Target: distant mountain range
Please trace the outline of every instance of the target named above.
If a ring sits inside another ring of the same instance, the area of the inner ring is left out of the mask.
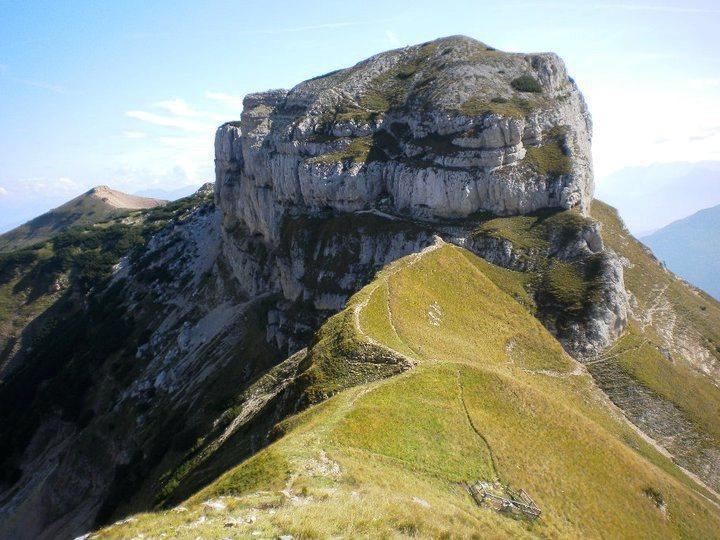
[[[671,270],[693,284],[704,290],[716,298],[720,299],[720,204],[698,212],[690,216],[672,223],[650,235],[640,238]]]
[[[104,186],[98,186],[60,206],[43,214],[12,230],[0,236],[0,252],[26,247],[49,238],[57,232],[74,225],[88,225],[101,222],[121,215],[129,210],[146,209],[165,204],[165,200],[130,195]]]
[[[707,161],[695,163],[679,162],[627,168],[597,181],[596,197],[616,207],[632,233],[638,236],[648,235],[670,223],[688,216],[702,209],[720,203],[720,161]]]

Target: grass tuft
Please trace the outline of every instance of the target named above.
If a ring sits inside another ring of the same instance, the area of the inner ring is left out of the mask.
[[[533,76],[525,74],[511,81],[511,86],[516,90],[521,92],[534,93],[538,93],[542,92],[542,88],[539,82]]]
[[[484,97],[472,97],[461,105],[460,112],[467,116],[480,116],[486,114],[495,114],[515,118],[524,118],[530,113],[538,107],[538,104],[527,99],[515,98],[510,99],[500,98],[493,98],[489,101]]]

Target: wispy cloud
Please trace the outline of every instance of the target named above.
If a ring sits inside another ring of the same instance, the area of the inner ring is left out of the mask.
[[[693,79],[688,82],[688,86],[693,89],[698,90],[702,90],[710,88],[716,88],[720,87],[720,78],[701,78],[699,79]]]
[[[36,80],[13,76],[9,66],[5,64],[0,64],[0,76],[1,76],[14,83],[30,87],[49,91],[58,94],[66,94],[67,92],[66,88],[60,85],[50,83],[43,81]]]
[[[8,195],[8,192],[6,188],[0,186],[0,197],[2,197]]]
[[[697,8],[678,5],[668,5],[638,4],[622,3],[620,4],[599,4],[592,6],[597,9],[613,9],[631,11],[648,11],[672,13],[707,14],[720,13],[720,9],[706,8]]]
[[[126,138],[131,139],[142,139],[147,138],[147,133],[140,131],[135,131],[130,130],[126,131],[123,131],[122,135]]]
[[[152,104],[150,109],[156,109],[155,111],[135,109],[126,111],[126,116],[152,125],[176,129],[182,131],[196,133],[205,133],[214,131],[219,124],[229,118],[236,118],[242,107],[242,96],[214,91],[206,91],[203,96],[210,101],[206,104],[210,111],[192,105],[182,98],[176,97],[170,99],[158,101]],[[143,138],[148,136],[145,132],[134,130],[128,130],[122,133],[127,138]],[[219,106],[223,112],[216,112],[212,110]]]
[[[190,117],[198,116],[198,112],[191,108],[183,99],[177,98],[161,101],[154,104],[155,107],[162,109],[174,115]]]
[[[227,94],[228,93],[206,91],[204,95],[206,98],[211,100],[216,101],[228,107],[238,110],[242,110],[243,104],[243,96]]]
[[[179,129],[184,131],[195,132],[205,132],[211,126],[182,117],[162,115],[150,112],[138,110],[131,110],[124,113],[129,117],[154,125]]]
[[[50,92],[58,94],[66,94],[67,92],[66,88],[62,86],[45,82],[15,77],[13,76],[7,76],[6,79],[15,83],[30,87],[49,91]],[[7,66],[0,70],[0,74],[5,74],[7,71]]]
[[[204,118],[219,122],[223,121],[225,117],[219,114],[199,110],[191,106],[184,100],[180,98],[173,98],[173,99],[161,101],[154,104],[155,107],[162,109],[173,115],[182,117],[193,118]]]

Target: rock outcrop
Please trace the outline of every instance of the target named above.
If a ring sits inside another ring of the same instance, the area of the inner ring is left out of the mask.
[[[578,208],[585,213],[593,192],[590,152],[591,121],[583,99],[560,59],[554,54],[513,54],[501,52],[467,37],[453,37],[379,54],[354,66],[303,82],[289,91],[278,90],[246,96],[241,121],[224,124],[216,134],[217,199],[227,227],[241,221],[251,234],[260,233],[270,244],[279,242],[283,216],[329,209],[346,212],[385,206],[400,215],[424,220],[462,218],[483,210],[500,215],[522,214],[545,208]]]
[[[427,244],[434,233],[467,246],[494,263],[515,269],[527,269],[548,256],[571,262],[589,257],[602,258],[597,302],[560,328],[548,320],[548,324],[573,354],[593,354],[613,341],[625,325],[627,313],[621,266],[612,253],[605,251],[597,226],[587,225],[560,238],[550,237],[547,252],[518,255],[510,242],[472,235],[473,226],[485,215],[516,216],[546,210],[574,210],[585,215],[594,190],[590,152],[591,123],[585,102],[562,62],[555,54],[515,54],[500,52],[468,37],[453,37],[379,54],[350,68],[305,81],[288,91],[276,90],[246,96],[241,120],[220,126],[216,135],[216,203],[223,213],[224,249],[240,281],[250,282],[255,295],[270,286],[292,301],[302,298],[334,311],[383,264]],[[287,248],[307,224],[354,214],[373,218],[384,235],[346,233],[323,245],[324,257],[338,257],[347,262],[360,253],[366,269],[358,274],[342,266],[337,276],[318,260],[306,267],[308,239]],[[326,268],[334,279],[308,279],[308,269]],[[421,242],[407,242],[407,230],[424,229]],[[257,277],[264,273],[264,285],[258,286]],[[322,281],[331,285],[332,291],[323,290]],[[401,236],[390,238],[389,229]]]

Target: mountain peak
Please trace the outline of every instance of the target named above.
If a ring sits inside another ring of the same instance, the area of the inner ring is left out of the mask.
[[[216,165],[218,199],[226,217],[237,218],[270,241],[277,241],[283,216],[287,213],[309,213],[323,207],[341,211],[362,210],[384,205],[396,213],[422,220],[462,218],[483,210],[502,215],[522,214],[545,208],[577,208],[586,213],[593,189],[590,149],[590,118],[583,99],[558,56],[550,53],[534,54],[505,53],[461,35],[377,54],[353,66],[304,81],[289,90],[274,90],[246,96],[240,123],[223,124],[216,135]]]
[[[159,199],[138,196],[129,194],[113,189],[106,185],[101,185],[93,188],[86,193],[86,195],[99,198],[104,202],[114,208],[133,210],[152,208],[166,203],[166,201]]]
[[[74,225],[84,225],[101,222],[129,211],[153,208],[165,204],[164,200],[142,197],[131,195],[112,189],[104,184],[93,188],[62,205],[45,213],[10,231],[0,236],[0,252],[25,247],[47,239],[58,232]]]

